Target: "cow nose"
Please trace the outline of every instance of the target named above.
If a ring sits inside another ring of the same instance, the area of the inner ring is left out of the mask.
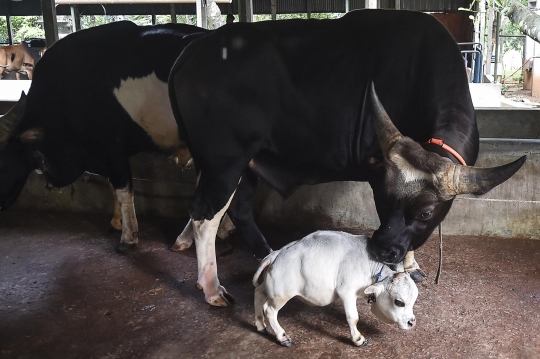
[[[416,320],[417,319],[414,318],[410,319],[407,323],[410,328],[414,327],[416,324]]]

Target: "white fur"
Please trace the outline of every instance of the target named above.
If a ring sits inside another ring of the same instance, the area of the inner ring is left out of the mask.
[[[135,122],[141,126],[150,136],[157,145],[164,150],[172,151],[178,147],[181,143],[178,134],[178,129],[177,124],[172,112],[168,94],[168,84],[159,80],[154,73],[145,77],[139,78],[129,78],[126,80],[122,80],[120,86],[114,90],[114,94],[119,102]]]
[[[392,154],[391,159],[398,167],[406,183],[411,182],[423,180],[428,180],[432,181],[432,175],[418,169],[413,166],[406,160],[398,154]]]
[[[409,329],[416,324],[413,307],[418,295],[418,289],[408,273],[395,273],[385,266],[380,281],[376,283],[376,274],[384,267],[381,263],[371,260],[367,250],[367,237],[348,234],[343,232],[319,231],[268,255],[262,262],[253,279],[253,283],[256,287],[255,294],[255,312],[257,329],[263,332],[266,328],[264,318],[268,320],[279,342],[286,346],[291,346],[291,340],[277,321],[277,313],[291,298],[296,297],[315,306],[325,306],[340,298],[343,302],[354,345],[364,345],[365,339],[357,329],[358,315],[356,304],[357,298],[366,294],[374,294],[377,300],[372,305],[372,311],[378,318],[387,323],[396,323],[400,329]],[[403,308],[395,304],[396,299],[406,304]],[[261,273],[263,277],[262,285],[258,284]]]

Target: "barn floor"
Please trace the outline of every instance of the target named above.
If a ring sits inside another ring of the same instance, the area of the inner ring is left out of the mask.
[[[377,321],[364,300],[359,300],[360,331],[372,340],[369,346],[358,348],[349,343],[349,333],[341,304],[336,304],[323,308],[314,308],[293,300],[280,311],[280,322],[297,344],[291,349],[281,347],[271,338],[256,333],[253,323],[253,289],[250,278],[258,266],[239,238],[232,238],[233,254],[218,259],[221,282],[237,300],[231,308],[212,308],[205,303],[201,292],[195,288],[197,268],[193,250],[180,254],[167,251],[185,222],[168,219],[141,219],[139,248],[125,257],[114,253],[120,234],[107,232],[109,217],[105,215],[52,212],[7,212],[0,214],[0,358],[277,358],[540,358],[540,241],[461,237],[446,237],[442,281],[440,285],[433,284],[438,255],[438,245],[435,236],[417,253],[417,258],[430,277],[419,285],[420,295],[415,307],[418,327],[408,332]],[[305,234],[284,231],[265,230],[269,243],[276,248]]]

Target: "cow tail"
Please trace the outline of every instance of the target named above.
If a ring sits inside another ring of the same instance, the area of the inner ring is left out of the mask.
[[[260,285],[259,280],[259,276],[260,278],[261,274],[266,274],[266,271],[269,265],[273,263],[280,251],[278,250],[277,250],[272,252],[264,258],[259,267],[254,275],[252,282],[255,287],[257,287]]]

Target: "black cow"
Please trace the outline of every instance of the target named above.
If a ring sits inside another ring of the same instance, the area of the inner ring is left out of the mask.
[[[141,27],[129,22],[117,22],[74,33],[55,43],[36,65],[32,84],[27,97],[22,99],[0,122],[0,144],[6,144],[0,154],[0,209],[5,210],[16,200],[32,170],[39,168],[44,174],[49,187],[62,187],[72,183],[85,171],[107,176],[117,197],[112,225],[123,230],[119,251],[129,249],[137,243],[138,229],[133,202],[132,179],[130,171],[129,157],[141,151],[153,151],[176,157],[184,164],[190,159],[189,151],[178,135],[177,125],[172,113],[168,96],[167,83],[170,70],[179,54],[189,42],[206,34],[207,30],[188,25],[174,24]],[[189,236],[190,224],[182,237]],[[183,241],[189,243],[190,238]]]
[[[243,207],[241,219],[231,215],[232,220],[262,237],[247,212],[251,205],[251,195],[258,176],[286,197],[299,185],[333,181],[368,181],[372,187],[381,225],[369,242],[369,249],[376,259],[389,264],[403,261],[407,252],[420,247],[447,214],[456,195],[468,193],[482,194],[509,178],[522,166],[525,157],[499,168],[483,169],[456,164],[457,159],[435,144],[420,145],[432,138],[442,139],[461,155],[468,165],[473,165],[478,155],[479,138],[475,116],[461,54],[455,42],[443,25],[430,15],[406,11],[363,10],[352,12],[337,20],[296,20],[232,24],[190,44],[181,55],[173,68],[169,82],[171,101],[182,138],[188,145],[201,178],[189,210],[194,223],[200,282],[208,303],[219,306],[228,306],[229,295],[219,283],[213,250],[215,227],[227,207]],[[240,194],[245,200],[235,204]],[[373,82],[380,100],[371,88]]]

